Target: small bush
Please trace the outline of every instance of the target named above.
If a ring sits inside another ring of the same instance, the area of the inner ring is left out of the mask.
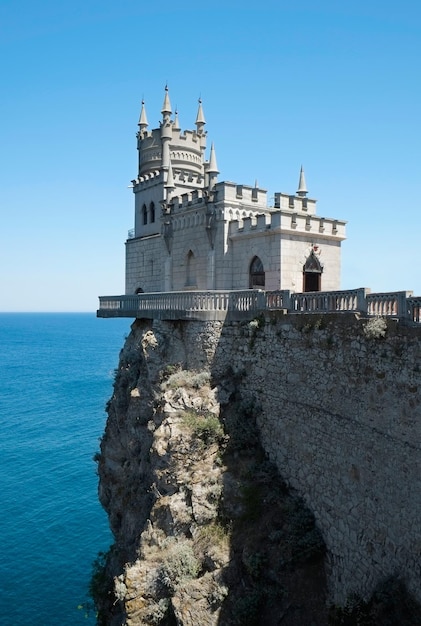
[[[167,384],[168,388],[172,389],[176,389],[182,387],[198,389],[210,383],[210,373],[205,371],[199,372],[198,373],[187,370],[177,370],[172,374],[168,377]]]
[[[381,317],[376,317],[371,319],[364,325],[363,330],[364,334],[367,339],[380,339],[385,337],[387,329],[387,323],[385,319]]]
[[[169,550],[163,561],[158,576],[159,580],[172,594],[180,584],[187,580],[195,578],[198,574],[200,569],[200,565],[193,552],[191,545],[185,541],[181,541],[177,542],[170,538],[167,543]]]
[[[193,435],[202,441],[205,445],[209,445],[213,443],[219,443],[223,441],[224,437],[224,432],[220,421],[217,416],[210,413],[201,413],[193,411],[187,411],[182,414],[183,423],[191,430]]]
[[[164,598],[154,603],[149,607],[149,611],[146,617],[147,623],[153,626],[159,626],[168,615],[170,608],[170,601],[168,598]]]

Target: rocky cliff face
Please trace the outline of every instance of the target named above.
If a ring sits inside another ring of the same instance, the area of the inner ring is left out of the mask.
[[[228,367],[215,378],[211,372],[218,341],[218,323],[201,324],[200,333],[189,323],[136,321],[121,353],[113,395],[108,405],[108,419],[99,457],[100,499],[109,516],[116,543],[108,557],[107,570],[109,589],[96,600],[100,611],[99,623],[111,626],[150,624],[193,626],[265,624],[327,624],[325,582],[323,560],[324,546],[311,514],[296,496],[290,494],[261,449],[255,419],[260,407],[251,397],[239,393],[239,374]]]

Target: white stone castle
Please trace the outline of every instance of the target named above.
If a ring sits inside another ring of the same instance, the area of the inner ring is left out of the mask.
[[[214,146],[210,147],[209,160],[205,157],[207,132],[200,98],[194,130],[180,131],[177,110],[173,118],[168,90],[166,86],[160,128],[149,131],[144,101],[141,110],[137,140],[139,159],[137,178],[132,181],[135,198],[135,226],[126,243],[126,294],[196,290],[243,290],[249,288],[298,292],[339,290],[340,286],[341,243],[345,238],[345,221],[316,215],[316,200],[309,199],[302,167],[296,194],[274,193],[274,207],[268,206],[266,189],[228,182],[218,182],[218,171]]]

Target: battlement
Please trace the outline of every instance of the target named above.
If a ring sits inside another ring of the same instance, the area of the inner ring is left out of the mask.
[[[280,192],[276,192],[274,195],[274,208],[276,209],[297,211],[305,213],[314,215],[316,212],[316,200],[305,197],[294,195],[290,195]]]
[[[183,211],[189,208],[203,208],[206,198],[204,189],[197,189],[183,194],[182,194],[171,199],[171,207],[174,213],[179,213],[177,212]],[[200,204],[200,207],[196,206]]]
[[[155,184],[158,182],[162,182],[162,172],[158,170],[154,170],[148,172],[141,176],[137,179],[131,181],[133,185],[134,192],[136,192],[147,187],[149,183]]]
[[[258,207],[261,209],[267,209],[267,190],[246,185],[238,184],[228,181],[218,183],[215,185],[216,197],[216,202],[222,202],[234,205],[253,205],[256,211]]]
[[[271,233],[282,232],[300,233],[315,236],[319,238],[327,237],[339,240],[345,240],[345,221],[311,215],[306,216],[302,214],[279,210],[253,216],[248,216],[238,219],[231,220],[229,226],[229,234],[231,238],[246,235],[253,236],[258,232],[262,232],[266,231]]]

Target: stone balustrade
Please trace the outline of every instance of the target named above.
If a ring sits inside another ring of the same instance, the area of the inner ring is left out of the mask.
[[[413,297],[411,292],[404,291],[372,294],[369,289],[360,288],[352,290],[322,292],[292,293],[287,290],[273,291],[254,290],[228,291],[192,291],[143,293],[138,295],[100,296],[100,307],[97,312],[97,317],[122,317],[166,319],[234,320],[251,319],[262,312],[269,311],[282,310],[286,313],[330,313],[353,312],[372,317],[393,317],[421,324],[421,297]]]

